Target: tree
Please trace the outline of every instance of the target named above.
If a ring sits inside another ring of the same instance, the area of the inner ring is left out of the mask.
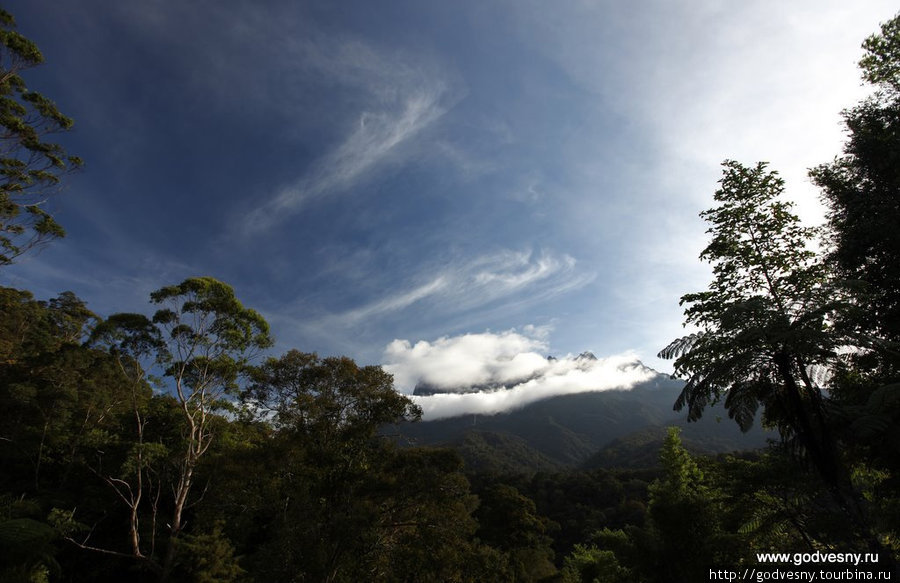
[[[790,204],[779,200],[784,182],[763,163],[749,168],[728,160],[715,197],[720,206],[700,214],[711,223],[712,240],[700,257],[713,263],[714,279],[708,291],[683,295],[686,323],[698,326],[699,332],[674,341],[659,354],[664,358],[676,357],[675,373],[688,379],[675,404],[676,411],[687,406],[689,420],[698,420],[706,406],[724,397],[728,413],[745,429],[751,425],[758,407],[762,404],[764,421],[779,428],[782,439],[814,467],[841,513],[845,515],[857,541],[865,541],[873,551],[882,548],[870,527],[834,438],[831,419],[827,418],[823,388],[813,381],[812,368],[834,370],[842,365],[841,348],[858,345],[858,339],[845,328],[832,325],[853,307],[852,299],[806,246],[814,231],[801,226],[798,218],[790,212]]]
[[[859,63],[863,79],[875,89],[873,94],[842,114],[848,135],[841,157],[811,170],[810,174],[828,208],[827,239],[827,260],[832,264],[851,296],[856,309],[843,315],[835,324],[859,338],[858,347],[831,384],[830,397],[840,413],[838,429],[846,438],[845,455],[854,462],[857,482],[869,481],[865,476],[882,475],[878,496],[869,500],[873,522],[895,540],[898,526],[897,512],[887,510],[900,496],[900,477],[896,474],[900,459],[900,326],[900,199],[900,17],[900,12],[863,42],[864,55]]]
[[[147,380],[147,375],[152,363],[164,346],[159,330],[145,316],[137,314],[115,314],[94,328],[88,343],[106,348],[114,359],[127,385],[130,412],[133,417],[134,433],[129,450],[118,474],[112,475],[99,464],[93,471],[107,483],[129,510],[129,536],[132,555],[136,558],[151,561],[154,555],[156,528],[152,529],[149,550],[145,549],[141,539],[141,515],[145,504],[145,495],[155,495],[157,501],[161,493],[161,485],[157,479],[154,484],[152,468],[155,461],[168,453],[167,448],[161,443],[148,442],[145,437],[148,420],[147,403],[152,393]],[[153,525],[157,522],[158,504],[151,503]]]
[[[313,441],[316,447],[324,451],[333,445],[341,447],[351,443],[364,443],[373,438],[382,425],[421,418],[421,410],[408,399],[394,390],[392,377],[377,366],[359,367],[352,359],[345,357],[320,358],[317,354],[290,350],[281,357],[269,359],[254,372],[254,383],[244,396],[256,407],[273,414],[276,425]]]
[[[34,300],[29,293],[0,287],[0,311],[5,315],[0,321],[0,398],[0,407],[4,412],[0,425],[0,453],[10,471],[4,478],[21,478],[27,473],[16,471],[19,463],[30,467],[31,487],[35,492],[44,489],[44,476],[46,468],[71,463],[79,444],[116,406],[117,398],[111,388],[118,379],[110,370],[111,363],[104,355],[83,349],[81,341],[96,318],[75,295],[68,291],[47,302]],[[49,480],[56,483],[58,476]]]
[[[28,89],[21,75],[22,71],[43,63],[43,56],[35,44],[14,30],[16,22],[9,13],[0,8],[0,267],[12,263],[17,257],[47,241],[64,236],[64,231],[45,208],[47,197],[57,189],[62,176],[80,167],[82,163],[80,158],[69,155],[60,144],[46,141],[47,136],[72,129],[73,121],[61,113],[54,103],[39,93]]]
[[[278,358],[270,358],[254,373],[254,382],[244,398],[265,415],[274,414],[273,422],[279,432],[270,447],[280,452],[276,500],[269,503],[280,511],[268,519],[275,536],[258,551],[259,571],[269,579],[284,579],[296,572],[317,581],[385,580],[382,570],[392,562],[385,558],[396,552],[397,541],[403,539],[409,530],[418,529],[417,518],[434,526],[440,524],[424,519],[427,497],[410,489],[405,496],[395,497],[397,476],[404,472],[403,467],[393,467],[399,454],[377,431],[385,425],[419,418],[421,411],[408,398],[394,391],[392,377],[377,366],[361,367],[347,357],[323,357],[292,350]],[[422,472],[416,477],[423,480],[433,472]],[[439,481],[450,469],[431,478]],[[450,491],[459,489],[446,483]]]
[[[719,523],[721,509],[717,494],[706,482],[704,474],[681,443],[679,428],[670,427],[659,457],[664,471],[663,478],[654,482],[650,488],[649,514],[651,526],[650,530],[657,544],[655,558],[657,579],[661,581],[696,581],[706,572],[711,564],[725,564]]]
[[[534,501],[523,495],[514,487],[500,483],[490,486],[480,493],[481,503],[475,514],[479,524],[478,537],[486,543],[501,550],[507,557],[512,581],[517,583],[538,581],[555,574],[556,570],[553,564],[554,553],[551,547],[552,539],[547,533],[556,525],[538,513]]]
[[[33,580],[20,571],[49,568],[55,580],[59,575],[56,561],[73,549],[63,542],[62,532],[50,527],[58,522],[47,517],[54,507],[78,508],[82,515],[94,517],[109,513],[110,506],[106,491],[86,469],[96,457],[96,452],[116,449],[120,417],[127,412],[124,380],[113,358],[101,351],[84,346],[82,342],[97,319],[76,296],[67,291],[48,301],[36,301],[26,292],[0,288],[0,403],[0,468],[0,505],[4,529],[0,580]]]
[[[860,308],[850,321],[845,320],[843,324],[854,328],[867,336],[877,359],[874,372],[895,379],[900,372],[900,229],[896,228],[900,220],[900,13],[881,27],[881,34],[871,35],[863,45],[866,53],[860,63],[864,79],[877,89],[875,94],[843,113],[848,139],[844,147],[844,155],[811,171],[812,180],[822,189],[823,198],[829,209],[828,231],[831,247],[827,256],[844,280],[855,283],[855,299]]]
[[[185,523],[185,515],[200,463],[214,442],[221,409],[228,406],[228,397],[237,395],[239,380],[248,372],[252,357],[272,344],[267,323],[257,312],[242,305],[229,285],[209,277],[188,278],[178,285],[164,287],[151,294],[151,301],[162,306],[151,319],[139,314],[116,314],[96,327],[90,339],[92,345],[106,348],[118,370],[126,413],[130,418],[131,431],[124,430],[116,439],[124,451],[118,464],[102,459],[103,451],[96,452],[100,461],[92,469],[112,490],[128,510],[127,552],[115,549],[122,544],[105,547],[84,539],[66,538],[79,547],[113,556],[134,558],[165,582],[173,576]],[[146,431],[150,417],[169,425],[175,408],[178,420],[173,430],[181,439],[166,438],[166,442],[147,440]],[[172,394],[151,398],[146,376],[153,367],[160,367]],[[170,482],[163,487],[153,467],[160,459],[175,466],[165,473]],[[157,524],[164,524],[168,539],[163,551],[156,552]],[[189,551],[206,535],[195,535],[182,546]],[[151,529],[141,528],[141,516],[145,513],[150,516]],[[171,500],[164,504],[159,501],[164,492],[171,492]],[[148,533],[149,544],[142,543],[142,533]],[[218,540],[215,529],[210,536]],[[169,513],[164,517],[157,516],[164,511]]]
[[[256,467],[275,471],[258,472],[248,481],[245,471],[235,478],[242,484],[253,484],[220,495],[232,498],[227,504],[240,507],[252,534],[246,539],[251,570],[259,580],[304,580],[329,582],[370,581],[410,582],[425,581],[510,581],[507,554],[474,540],[477,523],[472,515],[476,504],[458,454],[447,449],[399,448],[387,431],[390,426],[419,419],[422,410],[394,389],[392,377],[378,366],[360,366],[347,357],[326,357],[292,350],[277,358],[270,358],[254,373],[254,383],[244,395],[245,401],[262,419],[268,419],[274,431],[262,451],[254,455]]]
[[[168,580],[173,568],[177,549],[176,542],[184,526],[183,518],[199,461],[209,449],[214,439],[212,424],[214,412],[221,407],[226,396],[237,394],[239,378],[248,371],[251,359],[261,350],[272,346],[268,324],[256,311],[243,307],[230,286],[211,277],[188,278],[178,285],[164,287],[151,294],[151,302],[167,306],[154,313],[153,321],[162,331],[166,346],[159,358],[165,367],[165,376],[171,380],[182,415],[184,446],[176,482],[173,486],[174,499],[169,531],[169,544],[161,566],[160,581]]]
[[[800,225],[799,219],[790,212],[791,204],[780,200],[784,186],[783,180],[761,163],[749,168],[733,161],[725,161],[720,187],[714,195],[719,207],[700,213],[710,224],[711,241],[700,257],[713,264],[714,279],[707,291],[683,295],[686,323],[696,325],[700,331],[674,341],[658,355],[664,358],[675,358],[675,374],[687,376],[686,384],[676,402],[676,411],[687,406],[689,420],[699,419],[705,407],[724,397],[729,415],[746,431],[752,424],[759,405],[763,404],[765,421],[778,427],[784,439],[797,439],[822,474],[833,483],[837,478],[836,454],[823,419],[821,388],[813,383],[808,371],[813,365],[827,366],[837,360],[837,350],[846,340],[829,333],[828,317],[842,305],[842,297],[829,284],[824,267],[806,245],[815,232]]]
[[[601,581],[611,583],[629,583],[630,572],[620,565],[614,552],[609,550],[601,550],[594,546],[588,546],[576,544],[573,549],[572,553],[565,558],[562,572],[562,583],[597,583]]]

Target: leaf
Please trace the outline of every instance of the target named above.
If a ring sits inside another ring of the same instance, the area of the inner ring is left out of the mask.
[[[680,338],[673,341],[658,353],[657,358],[670,359],[677,358],[690,351],[691,349],[701,337],[701,335],[695,333]]]
[[[752,427],[760,402],[761,390],[760,381],[750,381],[734,385],[728,390],[725,402],[725,406],[729,413],[729,417],[735,420],[743,432],[749,431]]]
[[[0,522],[0,548],[6,549],[36,545],[45,543],[55,537],[56,531],[50,526],[44,523],[28,518],[19,518]]]

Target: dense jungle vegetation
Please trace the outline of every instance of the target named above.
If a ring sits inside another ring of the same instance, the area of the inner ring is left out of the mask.
[[[273,342],[264,318],[240,302],[229,285],[208,277],[192,278],[152,293],[149,313],[100,316],[71,292],[41,301],[25,290],[0,288],[0,581],[217,581],[654,582],[707,581],[710,568],[756,565],[757,552],[878,552],[881,570],[893,570],[900,550],[900,168],[900,15],[864,42],[860,67],[874,94],[844,112],[848,138],[841,156],[810,171],[830,214],[822,231],[803,227],[781,196],[785,184],[767,165],[725,161],[714,208],[704,213],[711,240],[701,258],[714,266],[710,289],[683,296],[686,321],[697,330],[662,350],[687,384],[675,405],[694,419],[719,400],[741,427],[760,422],[777,429],[782,440],[764,451],[712,458],[692,457],[672,429],[659,455],[660,464],[651,468],[503,475],[468,472],[457,453],[443,449],[397,446],[399,434],[422,414],[381,368],[295,350],[265,358]],[[72,124],[48,99],[28,90],[21,74],[42,61],[37,47],[16,32],[11,15],[2,12],[0,99],[3,150],[0,162],[0,268],[64,231],[38,204],[81,161],[45,139]]]

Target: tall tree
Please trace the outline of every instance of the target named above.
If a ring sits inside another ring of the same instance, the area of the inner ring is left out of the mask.
[[[851,294],[856,309],[838,320],[835,324],[860,338],[859,348],[848,357],[848,365],[836,376],[830,395],[843,413],[838,428],[847,438],[846,452],[859,466],[859,475],[883,474],[884,478],[872,506],[880,506],[900,496],[900,428],[900,277],[900,111],[900,13],[863,42],[864,55],[859,64],[863,79],[876,91],[857,105],[843,112],[847,135],[842,156],[811,171],[812,180],[822,189],[823,199],[828,207],[828,259]],[[885,520],[892,515],[886,512],[872,512],[876,522],[889,532],[897,530],[897,519]]]
[[[553,564],[554,553],[551,547],[552,539],[548,534],[556,525],[538,513],[534,501],[523,495],[515,487],[500,483],[490,486],[480,493],[480,505],[475,514],[479,522],[478,538],[503,552],[507,558],[509,574],[515,583],[528,583],[543,580],[552,576],[557,572]]]
[[[211,277],[188,278],[178,285],[164,287],[151,294],[151,302],[164,306],[154,314],[153,321],[161,329],[166,345],[159,358],[165,367],[165,376],[170,379],[182,414],[184,445],[176,482],[173,486],[174,501],[169,529],[169,544],[162,563],[160,581],[167,581],[175,564],[178,537],[184,527],[183,517],[194,482],[197,466],[212,444],[214,437],[212,426],[215,411],[221,407],[226,396],[237,394],[239,378],[247,372],[251,359],[260,351],[272,345],[268,324],[256,311],[244,307],[235,295],[232,287]]]
[[[39,93],[28,89],[20,73],[42,63],[45,58],[34,43],[14,30],[15,22],[12,15],[0,8],[0,267],[10,264],[19,256],[46,241],[64,236],[64,230],[53,218],[46,208],[47,197],[58,188],[61,177],[83,165],[80,158],[69,155],[61,145],[46,140],[49,135],[71,129],[73,121],[61,113],[53,102]]]
[[[683,295],[686,323],[697,326],[700,331],[674,341],[659,354],[664,358],[676,357],[675,374],[687,376],[687,383],[675,404],[677,411],[687,406],[689,420],[698,420],[706,406],[723,398],[730,416],[747,430],[761,404],[765,421],[778,427],[781,435],[809,460],[831,492],[834,502],[846,514],[858,540],[866,540],[871,548],[881,548],[870,530],[842,460],[826,412],[824,389],[813,380],[812,367],[833,368],[841,363],[840,349],[857,341],[830,324],[851,303],[807,245],[815,231],[802,226],[787,202],[780,200],[785,183],[762,162],[751,168],[728,160],[715,199],[721,205],[701,214],[710,224],[711,241],[700,257],[713,264],[714,279],[707,291]]]
[[[870,36],[863,44],[865,55],[859,63],[864,80],[876,88],[875,94],[843,113],[848,135],[843,156],[810,171],[813,181],[820,187],[829,210],[830,259],[844,280],[857,282],[855,298],[861,308],[850,321],[844,322],[867,335],[878,357],[878,374],[896,378],[900,371],[900,219],[900,14],[881,26],[881,33]]]
[[[682,581],[701,580],[711,564],[726,563],[721,543],[720,520],[721,509],[719,497],[707,483],[701,470],[681,443],[679,428],[671,427],[660,452],[660,459],[664,472],[663,478],[654,482],[650,488],[650,503],[648,508],[652,532],[657,543],[655,555],[657,581]]]
[[[0,405],[4,412],[0,426],[0,453],[10,471],[4,478],[11,479],[24,477],[15,464],[25,462],[31,466],[30,472],[33,491],[44,489],[43,473],[53,459],[58,465],[72,458],[73,448],[100,418],[108,417],[109,410],[115,407],[116,397],[106,389],[118,379],[99,378],[109,373],[109,362],[101,355],[82,349],[80,342],[95,318],[82,301],[68,291],[47,302],[33,300],[29,293],[5,288],[0,289],[0,344]]]
[[[806,245],[815,232],[802,226],[788,203],[780,200],[785,182],[762,162],[751,168],[727,160],[715,199],[721,205],[700,214],[710,223],[712,239],[700,258],[713,264],[714,279],[707,291],[683,295],[686,323],[700,328],[698,332],[674,341],[659,354],[664,358],[676,357],[675,372],[689,379],[675,405],[677,411],[687,406],[690,420],[698,419],[707,405],[724,397],[727,410],[745,431],[751,426],[760,403],[764,406],[765,419],[779,428],[785,438],[798,438],[820,471],[831,479],[836,477],[835,453],[824,428],[821,391],[808,374],[811,365],[826,365],[836,357],[836,349],[842,342],[828,333],[826,318],[839,304],[826,282],[824,267]]]
[[[58,532],[49,526],[47,516],[53,507],[78,508],[89,516],[94,508],[107,511],[106,491],[94,489],[95,479],[83,470],[95,451],[114,447],[119,417],[123,412],[122,378],[113,360],[105,353],[82,346],[81,342],[97,318],[69,291],[49,301],[36,301],[26,292],[0,288],[0,390],[0,478],[0,522],[4,521],[0,544],[0,580],[41,580],[28,578],[21,570],[34,571],[49,567],[56,578],[59,568],[53,555],[73,549],[59,544]]]
[[[149,546],[142,543],[142,531],[141,518],[146,503],[145,496],[155,495],[155,502],[150,504],[152,524],[157,524],[158,500],[161,493],[161,485],[158,480],[154,484],[152,468],[154,461],[167,453],[164,444],[151,442],[146,439],[148,419],[148,402],[151,392],[147,377],[154,361],[164,345],[159,331],[146,316],[135,314],[116,314],[100,324],[92,331],[90,343],[107,349],[115,361],[127,387],[129,408],[133,424],[133,434],[126,441],[131,443],[120,472],[113,474],[102,463],[92,470],[110,486],[129,510],[129,524],[128,529],[132,556],[139,559],[154,560],[156,528],[150,529]]]
[[[209,277],[189,278],[178,285],[164,287],[151,294],[151,301],[161,306],[150,320],[141,314],[115,314],[95,328],[91,342],[108,350],[117,366],[127,398],[123,400],[131,421],[118,438],[129,445],[117,467],[108,461],[91,469],[112,489],[128,511],[127,552],[121,550],[123,543],[104,547],[87,540],[68,539],[82,548],[116,556],[136,558],[162,581],[170,580],[175,570],[188,507],[200,463],[214,443],[221,410],[228,405],[228,396],[237,394],[240,379],[249,371],[251,360],[258,352],[272,344],[267,323],[258,313],[243,306],[229,285]],[[168,439],[165,444],[146,439],[147,420],[161,410],[156,422],[170,423],[174,406],[177,410],[174,433],[180,432],[180,439]],[[161,367],[171,395],[149,399],[148,372],[154,366]],[[158,479],[151,484],[152,464],[163,458],[174,467],[167,472],[169,482],[163,488]],[[156,551],[156,526],[165,523],[166,544],[164,550]],[[153,527],[147,530],[141,526],[142,512],[149,516]],[[164,493],[171,493],[171,499],[162,504],[158,498]],[[149,533],[147,544],[142,541],[142,533]]]
[[[278,358],[270,358],[256,371],[254,384],[246,396],[254,406],[275,414],[274,421],[279,433],[272,446],[282,452],[276,506],[280,511],[270,520],[277,535],[260,550],[260,569],[268,578],[283,579],[290,573],[301,573],[312,580],[330,582],[358,580],[368,571],[368,580],[383,580],[380,564],[391,564],[385,558],[405,531],[415,527],[413,518],[421,508],[414,493],[396,500],[384,482],[395,478],[398,468],[386,472],[397,454],[377,432],[383,425],[420,417],[420,409],[393,389],[392,377],[376,366],[360,367],[349,358],[325,358],[293,350]]]

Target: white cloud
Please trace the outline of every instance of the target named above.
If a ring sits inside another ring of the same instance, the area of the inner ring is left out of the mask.
[[[381,314],[400,311],[421,300],[438,293],[447,285],[443,277],[439,276],[430,282],[411,290],[387,297],[375,302],[341,314],[340,319],[344,325],[349,325]]]
[[[582,359],[570,355],[554,360],[547,360],[545,354],[548,347],[541,331],[527,326],[522,333],[513,330],[497,333],[488,332],[441,338],[433,342],[420,341],[413,344],[406,340],[394,340],[385,349],[385,370],[394,375],[395,386],[402,392],[410,395],[418,382],[449,390],[488,384],[502,385],[507,388],[488,392],[470,393],[451,393],[411,397],[423,410],[425,420],[430,420],[467,414],[494,414],[515,409],[552,396],[617,389],[628,389],[636,384],[650,379],[657,373],[641,365],[632,352],[594,360]]]
[[[497,266],[490,266],[486,269],[478,271],[474,276],[474,283],[487,287],[494,287],[499,290],[513,290],[526,286],[535,281],[543,279],[557,271],[571,269],[575,264],[575,260],[567,255],[557,258],[544,255],[533,261],[530,254],[517,253],[501,258],[500,269],[491,269]]]
[[[341,145],[318,161],[311,172],[279,190],[271,200],[251,212],[244,223],[246,232],[253,233],[261,231],[299,211],[307,203],[317,198],[346,191],[371,170],[388,160],[398,147],[411,139],[443,115],[446,110],[440,103],[441,92],[429,93],[418,92],[407,96],[399,111],[366,111],[360,114],[357,128],[348,135]]]
[[[352,107],[356,109],[339,144],[326,152],[301,176],[278,189],[270,198],[241,219],[245,234],[255,234],[268,228],[301,210],[304,205],[318,198],[347,192],[370,172],[386,164],[404,159],[402,148],[441,118],[460,97],[462,90],[452,88],[447,74],[439,70],[423,57],[381,50],[357,40],[319,38],[316,42],[303,41],[284,48],[301,61],[300,71],[309,71],[325,79],[324,83],[352,88]]]
[[[385,357],[389,364],[383,368],[395,376],[395,384],[400,391],[410,394],[419,380],[444,389],[496,382],[506,382],[523,379],[547,367],[548,362],[541,353],[547,350],[547,344],[536,336],[522,334],[511,330],[499,333],[466,334],[461,336],[441,338],[433,342],[419,341],[413,345],[407,340],[394,340],[385,348]]]
[[[431,301],[430,307],[434,310],[449,313],[458,313],[483,307],[504,299],[507,307],[531,304],[583,286],[593,280],[594,274],[581,272],[576,269],[577,261],[569,255],[543,252],[502,250],[496,253],[484,255],[444,267],[438,271],[422,275],[416,278],[424,283],[400,290],[362,306],[326,317],[322,324],[331,327],[345,327],[354,325],[367,318],[401,311],[417,303]],[[527,294],[516,303],[512,300],[527,290]]]
[[[547,251],[536,253],[530,250],[518,251],[504,250],[496,253],[480,256],[456,266],[452,266],[446,270],[446,276],[452,284],[448,289],[449,300],[457,307],[463,309],[476,307],[513,296],[527,289],[529,293],[524,302],[531,303],[581,287],[593,280],[595,274],[578,270],[576,259],[567,254],[557,254]]]

